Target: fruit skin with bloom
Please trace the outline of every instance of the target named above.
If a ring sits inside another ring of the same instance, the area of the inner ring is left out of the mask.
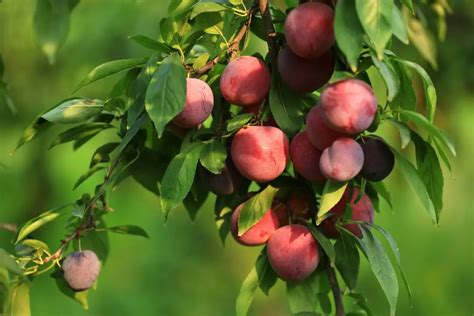
[[[246,246],[256,246],[260,245],[265,244],[272,234],[280,227],[279,216],[279,209],[270,208],[259,221],[255,224],[243,234],[240,236],[238,236],[238,223],[241,211],[243,207],[244,203],[242,203],[235,209],[231,217],[231,233],[235,240],[239,243]]]
[[[329,147],[324,150],[320,159],[320,169],[323,175],[328,179],[337,182],[343,182],[348,181],[355,177],[360,171],[364,162],[364,154],[360,145],[354,140],[350,138],[339,138]]]
[[[187,89],[185,105],[182,111],[173,119],[173,123],[178,126],[184,128],[190,128],[197,127],[209,117],[212,111],[214,104],[214,98],[212,90],[206,82],[195,78],[187,78]]]
[[[345,191],[342,198],[329,212],[331,216],[323,221],[321,225],[322,230],[325,235],[330,238],[336,238],[340,235],[335,226],[335,222],[344,215],[344,212],[348,203],[352,211],[351,221],[365,222],[371,224],[373,223],[374,215],[374,207],[368,195],[364,193],[360,199],[356,202],[360,194],[360,189],[356,187],[353,188],[352,196],[350,195],[352,190],[348,187]],[[359,238],[363,236],[361,229],[358,224],[344,224],[343,227]]]
[[[320,103],[322,112],[321,114],[328,127],[338,132],[351,135],[359,133],[370,127],[374,119],[377,112],[377,101],[374,93],[371,87],[363,81],[356,79],[345,79],[332,84],[326,87],[323,91],[320,98]]]
[[[73,252],[63,261],[62,266],[64,274],[64,278],[69,287],[75,291],[83,291],[93,286],[101,270],[101,263],[95,252],[86,249],[85,251]]]
[[[306,130],[308,138],[315,147],[322,151],[331,145],[336,139],[344,137],[350,137],[352,136],[343,133],[337,132],[332,129],[327,125],[322,117],[320,105],[316,105],[311,109],[306,118],[306,124],[307,128]]]
[[[299,173],[303,177],[308,180],[312,182],[320,183],[324,183],[326,179],[321,172],[319,165],[320,158],[322,153],[322,151],[312,145],[308,138],[306,131],[304,131],[297,134],[292,140],[290,144],[290,157],[294,167],[295,171]]]
[[[221,169],[219,174],[212,173],[203,167],[199,169],[210,191],[217,195],[232,195],[240,186],[244,179],[236,169],[231,160],[228,160],[223,168]]]
[[[242,56],[229,62],[222,74],[220,81],[220,89],[223,97],[231,104],[242,106],[248,106],[259,105],[265,100],[270,88],[270,72],[264,61],[252,56]]]
[[[300,93],[308,93],[318,89],[328,82],[334,72],[335,62],[335,54],[330,50],[326,52],[319,57],[311,59],[306,59],[299,56],[292,52],[290,48],[286,47],[278,54],[278,70],[283,81],[291,90]]]
[[[240,129],[235,135],[232,141],[231,148],[231,156],[235,166],[240,173],[247,179],[259,182],[267,182],[276,179],[284,170],[289,159],[289,142],[287,137],[280,129],[270,126],[247,126]]]
[[[334,12],[332,8],[325,4],[317,2],[307,2],[298,6],[289,13],[285,21],[284,30],[287,43],[292,52],[303,58],[310,59],[319,57],[328,51],[335,42],[335,38],[333,26],[334,24]]]
[[[307,227],[299,224],[292,224],[280,228],[274,232],[268,241],[267,246],[267,253],[269,261],[273,269],[281,279],[291,282],[295,282],[304,280],[315,271],[319,263],[318,245]]]
[[[395,158],[393,153],[385,142],[381,137],[371,136],[366,137],[362,137],[359,143],[361,146],[364,153],[364,163],[360,173],[360,175],[368,180],[375,182],[383,180],[390,174],[394,167],[395,162]]]

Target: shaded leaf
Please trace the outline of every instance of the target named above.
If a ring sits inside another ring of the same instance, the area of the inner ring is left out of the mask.
[[[148,37],[143,35],[135,35],[133,36],[129,36],[129,38],[143,47],[151,49],[160,53],[171,53],[173,49],[166,44],[161,42],[159,42]]]
[[[9,271],[15,274],[22,274],[23,270],[20,267],[16,261],[13,256],[12,256],[4,250],[5,249],[0,248],[0,267],[6,268]]]
[[[320,273],[316,271],[304,280],[299,282],[286,282],[287,296],[290,310],[293,315],[308,315],[305,313],[315,313],[318,309],[317,310],[318,302],[318,294],[320,293],[319,284],[320,280],[319,279]]]
[[[50,276],[55,279],[56,284],[61,293],[74,300],[80,304],[84,310],[88,310],[89,307],[88,302],[88,296],[89,290],[82,291],[76,292],[69,287],[64,279],[63,272],[62,268],[56,267],[56,270]]]
[[[357,282],[359,270],[360,260],[358,251],[355,239],[343,230],[340,231],[340,236],[334,245],[336,256],[335,263],[336,261],[336,266],[342,277],[347,286],[351,289],[355,289]]]
[[[227,151],[225,145],[221,141],[217,140],[212,140],[205,144],[201,152],[200,161],[201,165],[214,174],[219,174],[225,166],[225,161],[227,157]]]
[[[371,57],[372,61],[384,80],[388,92],[387,99],[388,101],[392,101],[396,97],[399,92],[400,88],[400,80],[392,65],[386,57],[384,60],[380,61],[376,56],[372,55]]]
[[[232,118],[233,119],[228,120],[226,128],[228,132],[232,132],[239,129],[249,122],[252,119],[253,115],[252,113],[246,113],[244,114],[237,115]]]
[[[82,175],[79,178],[75,183],[73,189],[74,190],[77,188],[85,181],[90,177],[96,173],[97,172],[106,169],[106,168],[107,167],[103,166],[96,165],[94,166],[88,170]]]
[[[110,227],[106,228],[106,230],[112,232],[122,234],[132,235],[144,237],[149,239],[150,238],[146,231],[142,228],[138,226],[134,225],[121,225],[123,226],[118,226]]]
[[[54,139],[49,148],[52,148],[58,145],[73,141],[81,140],[86,139],[88,140],[102,131],[114,127],[108,123],[96,122],[92,123],[88,123],[73,127],[61,133]]]
[[[77,99],[70,99],[62,103],[58,106],[42,115],[42,118],[53,123],[79,123],[83,122],[92,117],[98,114],[102,111],[104,107],[104,103],[102,100],[92,99],[79,98]]]
[[[307,226],[311,231],[313,236],[317,241],[319,244],[323,249],[325,253],[328,257],[330,261],[331,266],[334,266],[335,260],[336,255],[334,247],[330,240],[322,234],[322,232],[312,225]]]

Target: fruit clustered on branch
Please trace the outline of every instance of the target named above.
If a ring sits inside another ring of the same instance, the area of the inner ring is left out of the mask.
[[[373,223],[380,196],[390,204],[389,194],[382,182],[391,172],[397,159],[409,181],[413,182],[423,203],[436,223],[441,209],[422,175],[422,162],[417,169],[382,138],[373,134],[384,121],[390,121],[399,129],[405,147],[411,139],[417,146],[417,158],[433,159],[439,169],[438,155],[449,165],[444,151],[454,151],[447,135],[432,124],[435,107],[432,84],[423,69],[416,64],[399,59],[394,53],[385,49],[389,38],[374,38],[368,23],[354,22],[352,47],[343,42],[345,34],[352,31],[338,19],[356,14],[350,0],[295,2],[285,13],[264,0],[256,1],[248,9],[243,1],[235,0],[229,3],[172,1],[168,11],[170,17],[160,20],[160,41],[140,35],[131,37],[137,43],[156,52],[145,59],[116,60],[99,66],[79,85],[78,89],[116,73],[127,71],[125,76],[115,85],[106,101],[78,97],[65,100],[41,114],[25,132],[17,147],[30,141],[55,124],[75,123],[79,124],[59,134],[50,147],[73,141],[75,150],[105,129],[116,129],[121,141],[104,144],[95,151],[88,170],[76,183],[75,188],[98,171],[105,171],[104,179],[92,196],[86,194],[73,204],[73,211],[67,225],[68,233],[58,249],[51,253],[47,245],[30,237],[36,229],[64,214],[65,207],[42,213],[19,228],[14,243],[25,250],[16,257],[23,275],[14,282],[16,287],[51,269],[60,289],[86,306],[86,293],[95,283],[108,252],[107,231],[149,237],[144,230],[134,225],[108,227],[102,217],[112,211],[107,202],[108,193],[129,175],[159,197],[159,206],[167,219],[171,210],[183,204],[193,220],[211,192],[215,194],[216,225],[223,242],[230,233],[237,242],[246,246],[265,246],[253,269],[243,284],[235,306],[238,315],[246,315],[255,291],[259,286],[266,294],[279,278],[286,281],[291,312],[332,312],[328,293],[332,292],[336,316],[345,315],[342,296],[349,295],[360,309],[368,311],[364,297],[355,291],[359,262],[359,248],[369,260],[394,313],[398,290],[397,278],[387,254],[370,229],[378,230],[388,241],[398,259],[398,249],[389,233]],[[431,94],[427,96],[428,118],[402,106],[398,96],[416,101],[408,68],[418,71]],[[386,105],[377,99],[366,71],[372,66],[379,70],[387,86]],[[243,55],[253,34],[268,44],[268,55]],[[411,121],[434,134],[427,142],[406,124]],[[306,292],[313,298],[311,310],[303,310],[297,293]],[[401,82],[392,83],[396,75],[410,84],[403,88],[414,93],[400,96]],[[64,258],[70,245],[76,250]],[[339,284],[341,278],[347,287],[344,291]],[[364,31],[370,41],[364,42]],[[367,9],[362,3],[357,10]]]

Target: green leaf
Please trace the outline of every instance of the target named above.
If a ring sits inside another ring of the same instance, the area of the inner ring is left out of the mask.
[[[440,163],[435,151],[432,146],[421,138],[420,136],[413,132],[412,137],[415,147],[417,166],[418,172],[424,184],[436,210],[437,218],[439,220],[441,211],[443,207],[443,191],[444,181]]]
[[[80,185],[90,177],[96,173],[97,172],[106,169],[106,168],[107,167],[103,166],[96,165],[91,168],[87,170],[84,174],[80,176],[78,180],[76,181],[74,185],[73,190],[77,189]]]
[[[198,2],[193,8],[191,14],[190,19],[193,19],[200,14],[205,13],[214,12],[218,12],[228,10],[227,8],[222,5],[218,3],[212,2]]]
[[[343,183],[335,182],[327,180],[324,187],[321,198],[320,202],[320,206],[317,215],[317,226],[327,217],[325,215],[340,201],[344,193],[348,183]]]
[[[436,111],[437,103],[437,96],[435,88],[433,83],[430,77],[426,71],[419,65],[415,63],[403,60],[399,60],[404,64],[409,67],[415,70],[420,76],[422,80],[424,88],[425,94],[426,105],[428,110],[428,118],[430,122],[433,122]]]
[[[18,264],[14,258],[2,248],[0,248],[0,267],[6,268],[9,271],[16,274],[20,275],[23,271]]]
[[[372,182],[370,183],[372,187],[376,190],[378,195],[382,197],[387,203],[390,207],[390,208],[394,208],[393,207],[391,200],[391,196],[390,193],[386,188],[383,182],[379,181],[377,182]]]
[[[17,143],[16,148],[12,151],[11,155],[13,154],[21,147],[25,144],[33,140],[38,136],[42,134],[53,125],[52,123],[40,117],[37,117],[25,130],[22,136]]]
[[[137,119],[141,114],[145,106],[145,99],[146,91],[151,79],[157,68],[158,61],[161,59],[160,54],[156,53],[151,56],[141,71],[137,78],[132,84],[126,94],[128,98],[127,103],[128,112],[127,119],[127,126],[131,126]]]
[[[357,70],[359,57],[363,47],[363,41],[364,31],[357,15],[353,13],[356,12],[355,0],[344,0],[342,1],[338,1],[335,13],[334,30],[337,43],[338,46],[346,57],[346,59],[354,73]]]
[[[183,202],[184,206],[190,217],[193,222],[196,217],[197,213],[205,203],[209,195],[209,191],[206,184],[203,182],[201,177],[196,177],[190,191],[186,197]]]
[[[365,225],[360,225],[363,235],[362,240],[358,240],[361,247],[368,260],[372,270],[383,290],[390,306],[390,315],[394,316],[396,311],[396,307],[399,291],[399,287],[397,277],[391,262],[381,243],[380,242]]]
[[[413,85],[413,80],[411,74],[406,65],[396,60],[392,59],[392,65],[400,82],[400,87],[399,92],[392,102],[390,102],[390,107],[393,109],[398,109],[400,108],[410,110],[415,110],[416,106],[416,94]]]
[[[393,124],[398,130],[400,135],[401,143],[401,148],[403,149],[407,147],[411,140],[411,132],[409,127],[405,124],[394,119],[390,119],[389,122]]]
[[[116,149],[119,144],[120,143],[107,143],[97,148],[92,156],[89,168],[91,168],[95,166],[99,163],[109,162],[110,160],[110,154]]]
[[[136,59],[125,59],[110,61],[100,65],[94,68],[79,84],[73,92],[74,93],[86,86],[97,81],[121,72],[129,70],[133,68],[141,67],[147,62],[148,58],[140,58]]]
[[[300,315],[303,313],[312,313],[317,311],[318,301],[318,295],[315,294],[320,293],[319,284],[320,280],[319,279],[320,273],[316,271],[304,280],[300,282],[286,282],[287,293],[287,297],[290,308],[291,313],[294,315]]]
[[[9,274],[6,268],[0,267],[0,315],[4,315],[4,309],[6,306],[7,301],[9,296],[10,280]]]
[[[415,16],[411,14],[408,10],[404,10],[404,14],[405,22],[408,27],[408,34],[410,41],[415,47],[424,59],[430,63],[433,68],[437,69],[437,49],[436,45],[435,38],[428,28],[427,25],[420,20]]]
[[[303,117],[304,115],[302,111],[303,104],[300,97],[283,84],[277,71],[274,71],[272,77],[272,82],[269,94],[269,98],[270,108],[274,118],[278,125],[287,135],[291,136],[295,134],[300,130],[303,123]]]
[[[161,42],[159,42],[148,37],[143,35],[135,35],[133,36],[129,36],[129,40],[130,39],[135,42],[144,47],[156,51],[160,53],[171,53],[173,49],[166,44]]]
[[[258,258],[254,266],[244,281],[241,287],[240,291],[236,300],[236,316],[246,316],[247,314],[254,296],[257,289],[267,278],[267,274],[273,272],[266,255],[266,249],[264,249]]]
[[[10,295],[8,300],[6,309],[5,316],[31,316],[30,303],[30,298],[29,293],[30,287],[28,283],[21,281],[17,283],[13,284],[10,290]]]
[[[407,181],[412,188],[417,194],[420,201],[431,217],[434,223],[437,224],[438,220],[435,208],[431,199],[430,198],[424,183],[413,164],[395,149],[391,147],[393,153],[394,153],[396,160],[402,171]]]
[[[414,12],[414,8],[412,0],[402,0],[402,2],[405,6],[409,8],[411,12]]]
[[[387,98],[388,101],[392,101],[396,97],[399,92],[400,88],[400,80],[392,65],[386,57],[384,60],[380,61],[375,55],[371,55],[372,61],[380,73],[386,85],[388,93]]]
[[[447,134],[443,131],[439,129],[426,118],[422,115],[416,112],[404,110],[400,110],[400,113],[403,118],[416,124],[420,127],[427,131],[429,135],[437,139],[443,146],[446,149],[454,156],[456,156],[456,150],[454,144]]]
[[[186,97],[186,73],[181,63],[179,55],[175,53],[164,59],[162,63],[154,74],[147,89],[145,100],[145,108],[154,124],[158,134],[158,138],[162,136],[165,127],[177,114],[181,112],[184,106]]]
[[[168,15],[171,16],[178,16],[186,13],[189,12],[193,5],[199,1],[197,0],[172,0],[169,5],[168,10]]]
[[[205,144],[201,152],[200,161],[201,165],[211,172],[218,175],[225,166],[225,161],[227,157],[227,151],[225,145],[221,141],[217,140],[212,140]]]
[[[81,241],[82,249],[88,249],[93,250],[104,264],[107,260],[110,250],[109,234],[106,230],[107,228],[105,223],[102,218],[96,226],[98,230],[94,231],[89,231],[85,233],[81,236]],[[73,243],[74,249],[76,251],[78,251],[78,243]]]
[[[401,42],[405,44],[409,44],[408,34],[407,27],[405,23],[405,21],[399,8],[395,5],[393,5],[392,18],[392,27],[393,33]]]
[[[238,221],[238,235],[241,236],[248,230],[258,222],[271,207],[274,198],[279,189],[268,185],[264,190],[253,196],[248,200],[244,204],[241,210],[240,215]]]
[[[411,307],[413,303],[412,300],[412,295],[410,287],[407,279],[401,265],[400,252],[399,248],[396,243],[394,239],[390,233],[381,227],[377,225],[372,225],[370,226],[374,228],[380,232],[390,246],[398,264],[398,267],[404,283],[408,296],[410,303]]]
[[[334,247],[330,240],[321,233],[317,228],[312,225],[310,225],[307,227],[311,230],[312,234],[319,244],[323,249],[325,253],[328,257],[332,266],[334,266],[336,255]]]
[[[62,103],[57,107],[47,112],[41,116],[44,119],[53,123],[79,123],[83,122],[92,117],[102,112],[105,103],[101,100],[93,99],[79,98],[77,99],[70,99]]]
[[[44,212],[37,216],[31,219],[21,226],[21,227],[18,231],[17,235],[15,239],[15,244],[17,244],[24,239],[30,234],[38,229],[44,225],[53,221],[64,213],[58,212],[61,210],[72,205],[73,204],[67,204],[62,206],[61,206],[51,210]]]
[[[108,231],[116,233],[123,234],[139,236],[144,237],[149,239],[150,238],[146,231],[142,228],[138,226],[134,225],[121,225],[123,226],[118,226],[110,227],[106,228],[107,230]]]
[[[114,127],[108,123],[96,122],[92,123],[88,123],[73,127],[61,133],[54,139],[49,148],[52,148],[58,145],[66,143],[72,141],[85,139],[89,139],[102,131]]]
[[[383,58],[383,52],[392,35],[392,14],[393,0],[356,0],[356,8],[357,14],[364,30],[376,50],[377,56],[380,60]]]
[[[244,114],[237,115],[227,121],[227,126],[226,128],[228,132],[232,132],[237,130],[244,126],[245,125],[252,119],[253,115],[252,113],[246,113]]]
[[[351,289],[354,290],[357,284],[358,275],[359,271],[360,259],[355,239],[351,235],[347,233],[343,230],[340,231],[340,236],[334,245],[336,256],[335,263],[336,261],[336,266],[342,277],[347,286]]]
[[[36,38],[36,40],[42,51],[46,56],[52,65],[55,61],[55,57],[56,53],[65,40],[69,31],[70,17],[72,11],[79,1],[80,0],[37,0],[37,3],[34,15],[34,27]]]
[[[34,249],[41,250],[45,250],[49,252],[50,252],[49,247],[43,242],[39,240],[31,239],[26,239],[22,241],[21,240],[20,244],[25,246],[30,247]]]
[[[203,145],[199,142],[188,147],[186,151],[182,152],[173,159],[168,166],[163,177],[160,189],[161,197],[160,202],[162,211],[164,214],[166,219],[170,211],[180,204],[189,192],[194,181],[197,165]]]

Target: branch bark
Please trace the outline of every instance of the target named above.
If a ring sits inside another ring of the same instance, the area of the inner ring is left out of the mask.
[[[276,34],[273,23],[269,5],[268,4],[268,0],[259,0],[259,9],[262,16],[262,20],[266,31],[267,39],[267,43],[269,51],[269,54],[272,66],[275,70],[277,60],[278,48],[275,36]]]
[[[8,231],[15,233],[17,230],[17,226],[16,224],[6,223],[0,223],[0,229]]]
[[[334,268],[332,267],[328,264],[327,268],[327,272],[329,281],[333,294],[335,303],[336,311],[335,315],[338,316],[345,316],[345,313],[341,293],[337,279]]]

